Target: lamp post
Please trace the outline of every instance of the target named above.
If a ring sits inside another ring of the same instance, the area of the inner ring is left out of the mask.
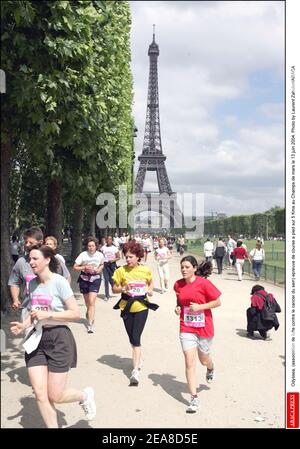
[[[137,137],[138,128],[135,126],[137,125],[133,125],[132,136],[132,149],[133,153],[132,154],[132,188],[134,193],[134,174],[135,156],[135,151],[134,138]]]
[[[135,178],[134,174],[135,158],[135,151],[134,138],[137,137],[138,128],[137,128],[135,124],[133,124],[132,135],[132,192],[134,195]],[[136,224],[134,218],[134,230]]]

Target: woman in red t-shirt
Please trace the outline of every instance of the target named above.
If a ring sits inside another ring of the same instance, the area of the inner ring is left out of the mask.
[[[249,257],[246,249],[242,246],[243,244],[243,242],[242,241],[238,241],[237,244],[237,246],[232,253],[233,254],[235,255],[236,259],[236,267],[239,281],[242,281],[243,270],[243,266],[245,261],[245,259],[249,259]]]
[[[196,389],[197,382],[196,375],[196,356],[197,352],[201,364],[207,367],[206,380],[209,384],[213,381],[215,373],[214,366],[210,355],[214,331],[212,314],[211,309],[221,305],[220,298],[221,293],[206,277],[210,275],[212,271],[212,266],[211,262],[203,262],[198,266],[196,259],[192,256],[186,256],[181,261],[181,270],[183,278],[175,282],[174,287],[177,298],[177,306],[175,309],[175,313],[180,316],[180,339],[185,359],[186,375],[189,391],[191,394],[191,400],[186,411],[189,413],[193,413],[197,411],[199,407],[199,401]]]

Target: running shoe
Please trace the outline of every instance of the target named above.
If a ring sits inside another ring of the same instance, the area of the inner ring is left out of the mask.
[[[90,420],[94,419],[96,416],[96,404],[94,398],[94,391],[92,387],[86,387],[83,391],[85,392],[86,398],[84,402],[80,403],[85,413],[87,419]]]
[[[139,382],[139,374],[138,370],[134,369],[132,372],[130,379],[130,385],[133,386],[137,386]]]
[[[207,384],[208,383],[212,383],[215,378],[215,371],[213,367],[211,370],[207,368],[206,377]]]
[[[94,325],[93,324],[89,324],[87,327],[87,332],[90,333],[94,333]]]
[[[196,413],[198,411],[199,407],[199,399],[198,397],[194,397],[192,396],[189,404],[186,410],[186,413]]]
[[[264,340],[270,340],[270,338],[267,332],[265,331],[259,331],[259,332],[261,336]]]

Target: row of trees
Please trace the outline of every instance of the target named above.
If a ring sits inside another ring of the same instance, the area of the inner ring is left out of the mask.
[[[104,1],[7,1],[1,3],[2,68],[6,75],[6,91],[2,100],[1,182],[1,308],[5,310],[7,303],[7,282],[10,269],[9,236],[12,230],[36,224],[44,225],[47,233],[55,236],[60,240],[62,227],[73,223],[72,255],[81,251],[81,239],[84,216],[88,216],[91,224],[91,233],[95,233],[96,197],[102,192],[111,192],[117,196],[119,184],[126,184],[130,193],[132,186],[132,165],[133,159],[132,78],[130,66],[130,32],[131,20],[129,3],[113,1]]]
[[[204,227],[204,231],[205,235],[226,235],[231,234],[255,236],[264,236],[265,239],[271,236],[285,235],[285,209],[283,208],[275,207],[263,213],[258,213],[251,215],[246,215],[234,216],[222,219],[214,220],[205,222]]]

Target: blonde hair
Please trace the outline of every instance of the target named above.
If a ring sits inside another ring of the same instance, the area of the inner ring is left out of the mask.
[[[57,247],[58,243],[57,239],[53,236],[47,236],[45,239],[45,244],[47,240],[52,240],[56,247]]]

